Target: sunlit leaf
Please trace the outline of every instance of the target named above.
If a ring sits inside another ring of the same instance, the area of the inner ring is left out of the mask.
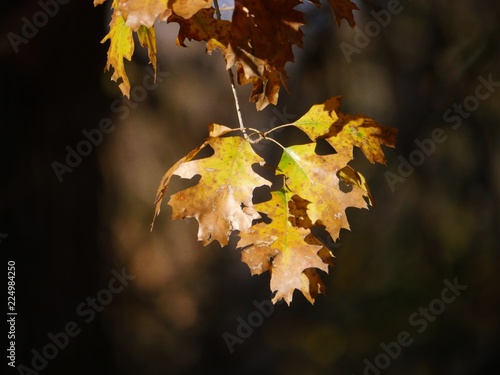
[[[234,230],[247,230],[252,224],[252,220],[260,218],[252,203],[253,190],[257,187],[265,185],[270,186],[270,182],[259,175],[252,170],[252,165],[262,163],[263,159],[254,152],[248,142],[243,137],[210,137],[206,143],[214,150],[214,154],[207,158],[182,162],[171,174],[188,179],[200,174],[201,180],[194,186],[186,189],[172,195],[169,202],[173,210],[173,219],[180,219],[192,217],[196,218],[199,223],[198,239],[206,245],[215,240],[223,246],[227,244],[229,237]]]
[[[283,298],[289,305],[292,300],[294,289],[301,290],[306,297],[313,303],[316,295],[322,291],[322,283],[316,272],[307,272],[303,274],[307,269],[316,268],[328,273],[328,264],[324,263],[318,253],[322,246],[308,243],[304,239],[310,234],[310,230],[293,226],[289,219],[291,214],[288,204],[293,194],[286,189],[278,191],[273,191],[271,200],[255,205],[255,209],[266,214],[272,221],[268,224],[264,223],[257,224],[239,234],[240,240],[237,246],[242,248],[242,261],[248,265],[252,274],[259,274],[267,270],[271,271],[271,290],[276,293],[273,299],[274,304]]]

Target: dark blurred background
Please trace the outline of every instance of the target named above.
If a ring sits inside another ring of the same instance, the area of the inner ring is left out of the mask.
[[[151,91],[140,88],[147,74],[147,55],[137,46],[134,62],[125,64],[132,84],[132,101],[125,101],[108,73],[103,73],[109,43],[101,44],[109,21],[109,4],[94,8],[91,1],[67,1],[49,17],[40,15],[41,4],[34,0],[3,3],[0,48],[1,70],[0,133],[1,191],[0,251],[5,261],[16,262],[16,365],[27,366],[20,374],[235,374],[263,373],[268,374],[497,374],[500,351],[498,253],[499,248],[500,170],[500,85],[479,89],[483,99],[474,99],[482,78],[500,83],[500,3],[496,1],[404,1],[385,27],[372,26],[368,44],[346,59],[339,44],[343,42],[355,47],[354,37],[376,18],[370,12],[388,8],[385,2],[358,3],[361,11],[354,13],[360,30],[352,30],[345,22],[337,29],[330,8],[305,7],[309,24],[304,30],[304,50],[296,49],[296,62],[288,65],[290,94],[282,91],[279,104],[256,114],[254,105],[246,102],[251,89],[239,87],[245,121],[252,126],[263,129],[299,118],[312,105],[335,95],[344,95],[342,111],[367,115],[400,131],[396,150],[387,149],[388,167],[368,164],[360,153],[354,164],[367,176],[377,205],[371,211],[348,209],[352,231],[343,231],[338,244],[330,244],[336,256],[335,267],[324,277],[328,295],[319,297],[313,307],[297,291],[290,308],[281,302],[262,320],[253,300],[264,304],[270,299],[269,274],[252,277],[234,247],[203,246],[196,241],[197,223],[193,220],[170,222],[170,207],[165,203],[152,234],[150,228],[156,189],[166,169],[205,139],[210,121],[236,127],[237,119],[221,53],[206,56],[202,44],[192,42],[188,48],[175,47],[176,25],[158,24],[161,82]],[[109,132],[59,181],[53,168],[54,161],[64,164],[69,147],[75,149],[105,118],[113,121]],[[447,138],[422,160],[416,159],[417,140],[431,139],[434,129],[441,128]],[[411,157],[419,162],[414,171],[389,187],[385,172],[397,174],[400,161]],[[40,23],[36,34],[14,48],[7,34],[22,35],[23,18]],[[464,102],[470,108],[459,122],[446,117],[447,110]],[[391,343],[406,332],[409,337],[399,352]],[[240,327],[253,312],[254,329],[251,333]],[[453,295],[444,281],[468,286]],[[223,337],[237,339],[231,354]],[[383,344],[393,348],[391,359],[384,351]],[[6,329],[2,345],[9,348]],[[59,337],[58,349],[51,337]]]

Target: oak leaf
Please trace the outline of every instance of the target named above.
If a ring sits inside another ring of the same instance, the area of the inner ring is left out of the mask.
[[[118,83],[122,94],[130,99],[130,83],[124,67],[124,59],[131,60],[134,50],[133,32],[137,33],[139,43],[148,49],[148,56],[155,72],[157,63],[156,56],[156,38],[154,26],[155,19],[164,20],[175,13],[181,17],[189,18],[199,10],[211,7],[212,0],[113,0],[111,7],[113,11],[109,32],[100,43],[110,40],[110,44],[105,71],[115,69],[111,79]],[[94,0],[94,6],[103,4],[106,0]]]
[[[161,205],[167,189],[170,183],[171,178],[178,168],[184,163],[192,160],[202,149],[209,144],[205,141],[202,145],[194,149],[189,153],[176,162],[165,174],[162,178],[159,187],[157,191],[155,202],[155,212],[153,220],[151,226],[151,231],[153,228],[156,217],[160,214],[161,209]],[[217,137],[229,133],[235,130],[220,124],[213,123],[209,125],[209,137]]]
[[[350,229],[344,210],[349,207],[368,208],[363,197],[367,195],[365,191],[354,184],[350,192],[343,192],[340,188],[340,182],[337,172],[346,166],[351,157],[339,153],[331,155],[319,155],[315,153],[315,143],[297,145],[285,148],[277,169],[286,176],[286,184],[293,193],[310,202],[307,212],[313,224],[323,225],[334,240],[338,239],[341,228]]]
[[[180,166],[180,165],[193,159],[198,153],[202,149],[206,146],[206,142],[203,145],[194,149],[188,154],[180,159],[173,165],[169,169],[162,178],[159,187],[157,191],[155,202],[155,212],[153,220],[151,226],[151,231],[153,228],[156,217],[160,214],[162,201],[165,195],[171,179],[174,173]]]
[[[355,25],[355,22],[353,14],[353,10],[357,10],[359,9],[353,1],[349,0],[328,0],[334,12],[335,18],[338,26],[340,27],[341,21],[345,18],[352,29]]]
[[[311,202],[304,199],[297,195],[293,195],[288,203],[289,209],[291,214],[289,219],[293,226],[309,229],[313,227],[313,224],[309,217],[307,213],[307,207]],[[319,241],[311,232],[305,239],[306,243],[323,246],[318,253],[323,262],[329,265],[329,266],[333,266],[333,262],[332,259],[334,256],[331,251],[326,248],[321,241]]]
[[[140,26],[152,27],[157,18],[161,21],[167,19],[172,13],[171,7],[167,6],[168,0],[114,0],[119,2],[116,10],[124,19],[127,25],[134,31],[138,30]]]
[[[304,239],[310,234],[310,230],[294,226],[289,219],[291,214],[288,204],[293,194],[287,188],[277,191],[273,191],[271,200],[254,205],[254,208],[260,212],[264,212],[272,220],[270,224],[260,223],[255,225],[246,230],[240,232],[237,248],[242,248],[242,261],[248,265],[253,276],[269,270],[271,274],[271,290],[276,293],[272,301],[276,303],[283,298],[289,305],[292,300],[294,290],[299,289],[313,304],[316,294],[323,291],[324,287],[319,276],[315,271],[311,272],[305,272],[312,268],[328,272],[328,266],[318,254],[323,246],[307,243]]]
[[[168,2],[169,6],[171,6],[174,13],[186,19],[190,18],[199,11],[203,9],[212,8],[212,0],[169,0]]]
[[[141,26],[152,27],[157,19],[160,21],[165,21],[174,13],[183,18],[190,18],[201,9],[210,8],[212,4],[212,0],[114,0],[115,7],[113,6],[119,15],[123,17],[126,23],[133,31],[137,31]],[[94,1],[94,5],[101,4],[105,1],[103,0]]]
[[[338,152],[344,153],[352,158],[354,146],[360,148],[368,160],[372,163],[379,162],[377,163],[386,164],[386,159],[381,147],[383,145],[393,148],[396,142],[397,129],[392,128],[381,125],[372,119],[363,115],[359,115],[339,114],[339,119],[325,136],[326,141]]]
[[[364,176],[359,172],[355,170],[348,165],[343,168],[337,172],[337,175],[341,181],[345,182],[348,186],[352,185],[356,186],[364,191],[365,191],[369,204],[373,206],[374,204],[374,200],[372,196],[367,182]]]
[[[252,143],[269,141],[272,131],[262,133],[252,128],[246,128],[261,138],[227,136],[232,132],[242,131],[217,124],[209,125],[209,138],[199,147],[180,160],[166,173],[158,190],[155,217],[160,211],[160,205],[173,174],[189,180],[196,175],[202,176],[198,183],[171,196],[169,203],[172,207],[174,219],[194,217],[199,221],[198,239],[206,245],[216,240],[223,246],[227,244],[230,236],[234,231],[240,231],[237,247],[242,249],[242,261],[248,265],[253,276],[270,270],[271,278],[271,290],[275,293],[273,303],[283,299],[290,305],[296,288],[313,304],[318,294],[325,293],[325,286],[320,276],[320,271],[328,272],[328,267],[333,265],[333,254],[314,234],[321,225],[335,241],[339,236],[341,229],[349,229],[346,213],[347,207],[367,208],[367,203],[374,204],[365,178],[348,164],[353,159],[353,147],[358,146],[373,163],[385,161],[381,146],[394,146],[396,131],[385,127],[362,115],[350,116],[339,111],[341,97],[333,97],[322,104],[313,106],[307,113],[294,123],[284,125],[279,128],[297,127],[306,133],[313,142],[285,147],[274,140],[283,150],[278,166],[273,168],[276,174],[283,176],[283,184],[271,191],[271,200],[256,204],[252,203],[254,189],[260,186],[271,186],[271,182],[257,174],[252,167],[264,163],[263,159],[252,150]],[[323,155],[316,154],[317,140],[323,138],[334,146],[337,152]],[[205,146],[210,146],[214,152],[212,156],[200,159],[194,159]]]
[[[382,126],[372,119],[359,114],[355,115],[345,114],[338,110],[341,103],[341,97],[337,96],[329,99],[322,104],[313,105],[310,110],[293,124],[307,134],[311,140],[315,140],[319,138],[324,138],[338,153],[349,156],[352,160],[354,146],[359,147],[367,158],[372,163],[377,162],[385,164],[386,160],[381,146],[395,147],[397,130],[393,128]]]
[[[231,22],[223,20],[214,19],[215,8],[201,10],[188,19],[185,19],[174,14],[169,18],[168,22],[177,22],[180,26],[176,44],[185,47],[184,41],[187,39],[190,40],[203,41],[207,42],[206,51],[210,54],[215,48],[219,48],[225,55],[226,53],[230,38],[231,26]]]
[[[231,233],[236,230],[247,230],[252,224],[252,220],[260,218],[252,203],[253,190],[257,187],[265,185],[270,186],[270,182],[259,175],[252,170],[252,164],[262,164],[264,160],[254,152],[248,141],[241,137],[209,137],[206,143],[215,151],[212,156],[198,160],[182,161],[175,170],[171,171],[170,175],[177,175],[185,179],[190,179],[197,175],[201,175],[200,181],[194,186],[173,194],[168,202],[172,209],[172,219],[182,219],[188,217],[194,217],[199,221],[198,239],[207,245],[216,239],[223,246],[227,244]],[[221,133],[219,128],[216,132]]]
[[[125,21],[121,14],[117,9],[120,3],[120,0],[114,0],[112,4],[113,13],[110,23],[110,30],[106,36],[102,39],[101,44],[110,39],[110,46],[107,53],[107,62],[105,67],[105,71],[109,71],[112,67],[114,71],[111,79],[119,84],[119,87],[123,95],[130,99],[130,83],[125,70],[124,59],[131,60],[134,50],[133,30]],[[138,37],[139,43],[143,46],[147,48],[149,58],[155,72],[157,64],[156,53],[156,37],[154,27],[150,26],[141,26],[136,30]],[[94,6],[102,4],[106,0],[95,0]]]
[[[154,27],[141,26],[137,32],[138,39],[141,46],[146,47],[148,51],[148,55],[150,62],[154,69],[156,74],[157,59],[156,54],[157,50],[156,43],[156,35]],[[155,78],[156,80],[156,75]]]
[[[236,64],[238,71],[238,80],[240,84],[253,83],[253,90],[251,100],[257,102],[257,109],[261,110],[270,103],[276,104],[280,85],[286,85],[285,63],[294,61],[292,46],[296,45],[301,47],[303,34],[299,27],[304,26],[304,16],[302,12],[293,9],[296,5],[301,4],[301,0],[235,0],[235,7],[232,18],[231,31],[231,38],[226,55],[226,65],[227,69]]]
[[[114,11],[112,17],[110,24],[110,32],[102,39],[101,44],[110,39],[110,46],[107,55],[107,61],[105,71],[110,70],[112,66],[114,70],[111,79],[116,82],[120,80],[119,87],[123,95],[130,97],[130,83],[127,75],[125,71],[124,63],[123,59],[131,60],[134,49],[134,43],[131,28],[125,24],[124,19]],[[112,6],[116,6],[116,0],[115,0]]]
[[[316,268],[307,268],[301,276],[302,284],[302,288],[301,290],[305,297],[313,304],[317,295],[326,293],[326,288]],[[292,225],[308,229],[314,227],[307,213],[307,207],[310,202],[297,195],[294,195],[289,202],[289,207],[291,215],[289,219]],[[309,244],[317,245],[321,247],[317,254],[321,258],[323,262],[329,266],[333,266],[333,260],[334,256],[330,250],[310,232],[305,238],[305,242]]]
[[[353,14],[353,10],[359,10],[356,4],[355,4],[350,0],[328,0],[334,12],[334,14],[338,27],[340,27],[341,21],[345,18],[351,27],[355,27],[355,22]],[[320,0],[309,0],[313,3],[319,8],[321,5]]]
[[[242,67],[238,65],[237,72],[238,83],[241,85],[252,84],[253,86],[250,96],[250,101],[256,103],[256,109],[261,110],[270,104],[276,104],[277,102],[281,85],[286,85],[285,79],[287,74],[283,71],[281,72],[271,67],[268,67],[263,77],[254,76],[247,78]]]

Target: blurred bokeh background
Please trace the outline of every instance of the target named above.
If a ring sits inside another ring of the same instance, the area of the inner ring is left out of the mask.
[[[22,36],[23,16],[30,21],[42,8],[37,0],[3,3],[0,46],[1,72],[0,131],[1,193],[0,250],[4,259],[16,261],[16,364],[33,368],[34,350],[42,353],[52,341],[47,334],[62,332],[70,321],[82,330],[40,368],[43,374],[252,374],[423,374],[497,374],[500,349],[500,285],[498,274],[500,235],[500,86],[491,85],[488,98],[474,100],[481,77],[500,83],[500,3],[496,1],[402,1],[399,12],[361,48],[353,40],[375,17],[370,12],[388,8],[384,1],[357,2],[362,11],[354,13],[360,30],[352,30],[345,21],[337,28],[328,5],[322,11],[308,5],[303,49],[296,49],[296,63],[288,65],[290,94],[282,90],[279,104],[256,114],[254,104],[247,102],[249,87],[238,87],[245,123],[263,129],[299,118],[312,105],[339,94],[344,96],[342,110],[347,113],[362,113],[399,130],[397,148],[386,150],[388,166],[370,165],[359,152],[354,165],[366,175],[377,205],[369,211],[348,209],[352,231],[343,231],[339,242],[331,245],[337,260],[329,275],[323,275],[328,291],[312,306],[296,291],[291,308],[281,302],[230,350],[223,337],[238,336],[238,326],[257,310],[255,303],[270,300],[269,274],[252,277],[234,247],[203,246],[196,241],[197,223],[193,220],[171,222],[169,205],[164,204],[154,230],[150,232],[156,190],[163,174],[172,164],[204,140],[209,122],[238,125],[222,54],[205,55],[202,43],[190,43],[188,48],[175,47],[176,24],[158,24],[160,83],[151,91],[139,88],[148,73],[146,52],[138,46],[134,61],[126,64],[133,89],[132,101],[123,100],[109,73],[103,73],[108,44],[100,44],[109,24],[109,4],[94,8],[91,1],[66,2],[16,53],[7,35],[12,32]],[[86,138],[81,131],[96,129],[103,119],[111,119],[114,128],[59,182],[52,162],[64,162],[68,150]],[[397,174],[399,163],[419,147],[414,141],[431,138],[435,128],[442,128],[447,138],[408,176],[390,187],[386,172]],[[393,342],[405,330],[412,342],[387,362],[381,344]],[[459,127],[446,120],[445,113],[464,101],[476,109],[465,114]],[[451,303],[440,303],[446,280],[468,286]],[[119,293],[106,293],[115,271],[135,277]],[[108,305],[90,308],[88,297],[104,299]],[[341,42],[360,49],[346,59]]]

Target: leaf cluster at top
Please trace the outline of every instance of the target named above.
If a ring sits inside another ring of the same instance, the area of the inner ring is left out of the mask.
[[[302,46],[302,33],[301,28],[305,23],[304,14],[295,8],[304,1],[298,0],[235,0],[231,20],[222,20],[217,1],[206,0],[113,0],[111,5],[113,12],[109,32],[102,42],[110,40],[106,70],[115,69],[111,79],[119,83],[119,87],[123,94],[130,97],[130,84],[124,66],[124,59],[131,60],[134,49],[133,32],[137,33],[141,45],[147,48],[151,64],[156,70],[156,40],[154,24],[156,20],[179,23],[180,27],[176,45],[185,46],[185,40],[205,41],[207,53],[211,53],[215,49],[219,49],[224,55],[227,70],[235,66],[239,85],[251,84],[253,88],[249,100],[255,102],[257,109],[261,110],[269,104],[276,104],[281,85],[286,87],[285,63],[294,61],[292,45]],[[352,28],[355,24],[352,11],[358,8],[351,0],[330,0],[338,25],[345,18]],[[309,1],[320,8],[320,0]],[[102,4],[106,0],[95,0],[94,5]]]

